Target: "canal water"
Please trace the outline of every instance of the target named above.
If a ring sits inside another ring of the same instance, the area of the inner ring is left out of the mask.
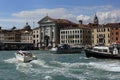
[[[86,57],[83,51],[81,54],[55,54],[51,53],[48,51],[43,51],[37,50],[39,51],[30,51],[36,54],[38,59],[30,62],[31,63],[25,63],[17,62],[14,54],[17,51],[0,51],[0,80],[120,80],[120,61],[118,60],[111,60],[103,59],[105,60],[100,59],[90,58],[86,58]]]

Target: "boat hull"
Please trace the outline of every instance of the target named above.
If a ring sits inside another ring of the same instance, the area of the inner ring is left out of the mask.
[[[87,58],[92,57],[103,59],[120,59],[120,55],[116,55],[105,53],[97,52],[87,49],[85,51],[86,57],[89,57]]]
[[[55,53],[60,54],[67,54],[78,53],[82,53],[80,52],[84,49],[80,48],[70,48],[66,49],[62,48],[58,48],[57,52]]]

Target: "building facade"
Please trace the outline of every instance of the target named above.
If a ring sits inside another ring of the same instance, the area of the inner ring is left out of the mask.
[[[63,19],[53,19],[48,16],[47,16],[45,17],[38,22],[40,29],[40,47],[43,48],[48,47],[46,48],[52,47],[56,47],[59,43],[60,45],[60,29],[69,25],[76,25],[71,22],[67,20]]]
[[[61,29],[60,32],[60,44],[64,44],[77,45],[83,45],[83,29],[75,28],[68,28],[66,29]]]
[[[111,44],[116,43],[120,43],[120,23],[109,23],[106,25],[110,27],[110,39],[111,43],[110,41]]]
[[[79,25],[75,27],[70,27],[63,29],[60,30],[60,44],[64,44],[77,45],[83,46],[87,45],[91,45],[91,29],[88,28],[82,25],[83,26],[79,26]]]
[[[106,45],[106,46],[110,45],[110,27],[108,27],[104,25],[100,25],[96,27],[92,27],[92,45]]]
[[[82,20],[79,20],[79,24],[77,24],[65,19],[54,19],[48,16],[46,16],[39,21],[38,22],[39,26],[33,29],[32,30],[30,26],[27,22],[25,25],[23,28],[24,29],[19,29],[17,30],[14,26],[11,30],[7,30],[3,29],[0,27],[0,43],[4,43],[6,44],[11,43],[19,45],[19,42],[20,43],[26,43],[25,45],[34,44],[34,47],[39,48],[48,48],[55,47],[60,44],[80,45],[86,46],[87,45],[93,45],[91,46],[98,45],[103,45],[107,46],[113,43],[120,43],[120,23],[113,23],[101,24],[100,26],[99,21],[97,15],[95,15],[93,22],[86,25],[84,24],[82,24]],[[20,45],[24,45],[23,44],[20,44]]]
[[[32,40],[33,37],[32,30],[28,24],[27,22],[23,29],[16,29],[16,27],[13,27],[13,28],[9,30],[3,29],[0,28],[0,49],[7,50],[11,50],[12,49],[16,50],[25,49],[34,49],[33,42],[33,38]]]
[[[30,25],[29,26],[28,21],[25,26],[24,25],[23,29],[20,30],[21,36],[21,41],[19,42],[26,43],[33,43],[33,32]]]
[[[36,48],[40,48],[40,27],[37,27],[33,29],[33,43]]]

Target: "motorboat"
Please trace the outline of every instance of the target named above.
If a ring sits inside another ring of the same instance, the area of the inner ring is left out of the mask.
[[[85,50],[86,57],[90,58],[88,57],[93,57],[103,59],[120,59],[119,49],[117,47],[113,46],[112,47],[108,46],[95,46],[91,49],[85,49]]]
[[[83,47],[72,45],[64,44],[60,44],[62,45],[58,46],[57,51],[56,53],[61,54],[65,54],[68,53],[66,54],[77,53],[81,53],[82,50],[83,52]]]
[[[20,50],[20,51],[15,52],[15,54],[17,61],[25,62],[29,62],[33,60],[36,60],[37,59],[36,55],[35,55],[32,53],[28,51],[24,51]]]

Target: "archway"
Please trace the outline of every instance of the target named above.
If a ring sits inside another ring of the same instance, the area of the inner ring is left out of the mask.
[[[45,47],[48,47],[49,43],[49,36],[47,35],[46,34],[44,38],[45,42]]]

